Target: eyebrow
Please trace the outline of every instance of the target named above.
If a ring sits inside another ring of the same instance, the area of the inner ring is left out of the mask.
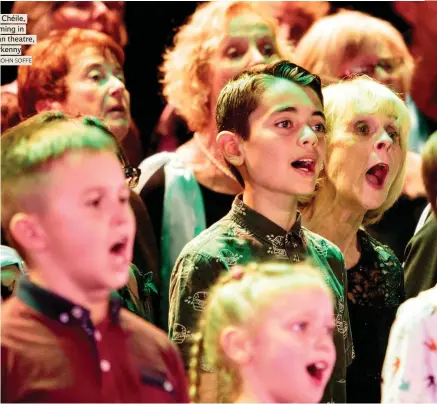
[[[284,108],[279,108],[274,111],[273,111],[272,115],[280,113],[285,112],[297,113],[298,112],[296,108],[294,107],[282,107]],[[321,111],[314,111],[312,114],[312,116],[319,116],[326,120],[326,118],[323,112]]]
[[[104,67],[104,64],[100,62],[95,62],[88,64],[84,64],[82,68],[84,70],[91,70],[96,68],[100,68]]]

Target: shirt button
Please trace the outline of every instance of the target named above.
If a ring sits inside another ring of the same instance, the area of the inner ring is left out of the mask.
[[[104,359],[100,361],[100,367],[103,372],[108,372],[110,370],[111,366],[109,362],[110,361],[108,361]]]
[[[59,319],[62,323],[66,324],[69,320],[69,315],[66,313],[61,313],[59,317]]]
[[[96,330],[94,333],[94,337],[96,341],[101,341],[102,337],[102,336],[99,330]]]
[[[173,391],[173,387],[172,383],[167,380],[163,383],[163,387],[165,391],[169,392]]]
[[[83,311],[81,307],[75,306],[71,311],[72,315],[77,319],[80,319],[82,317]]]

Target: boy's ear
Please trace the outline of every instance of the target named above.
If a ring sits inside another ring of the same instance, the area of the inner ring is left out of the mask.
[[[16,242],[26,250],[31,252],[44,250],[46,247],[46,240],[45,235],[36,217],[25,213],[20,212],[14,215],[11,220],[9,227],[10,234]]]
[[[234,362],[239,365],[246,364],[251,360],[252,354],[251,344],[247,334],[244,330],[238,327],[231,326],[225,328],[221,333],[219,342],[221,347],[227,356]]]
[[[244,153],[242,145],[242,141],[240,137],[234,133],[229,131],[221,131],[217,136],[216,140],[219,148],[226,160],[233,165],[237,167],[243,165],[244,161]]]
[[[50,99],[41,99],[36,102],[35,107],[35,108],[38,113],[43,112],[54,110],[57,111],[61,111],[63,110],[62,105],[59,101],[57,101]]]

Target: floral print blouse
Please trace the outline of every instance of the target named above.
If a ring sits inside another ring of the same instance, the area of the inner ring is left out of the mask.
[[[419,294],[416,298],[408,299],[399,309],[390,334],[389,343],[383,369],[382,403],[437,403],[437,285],[432,288]]]

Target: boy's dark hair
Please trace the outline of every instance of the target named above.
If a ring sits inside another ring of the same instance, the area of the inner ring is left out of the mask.
[[[261,102],[261,98],[271,82],[276,79],[284,79],[301,86],[309,87],[315,92],[323,105],[323,97],[320,77],[295,64],[285,60],[279,60],[264,66],[255,68],[242,72],[226,84],[221,91],[217,102],[216,111],[216,121],[218,132],[225,131],[231,131],[241,136],[244,140],[248,139],[250,134],[249,119],[250,115],[257,109]],[[244,182],[237,168],[228,163],[232,172],[244,187]]]
[[[437,195],[437,130],[429,138],[425,144],[424,149],[422,155],[423,160],[422,169],[422,175],[424,183],[428,198],[431,204],[433,210],[437,218],[437,205],[436,201]]]

